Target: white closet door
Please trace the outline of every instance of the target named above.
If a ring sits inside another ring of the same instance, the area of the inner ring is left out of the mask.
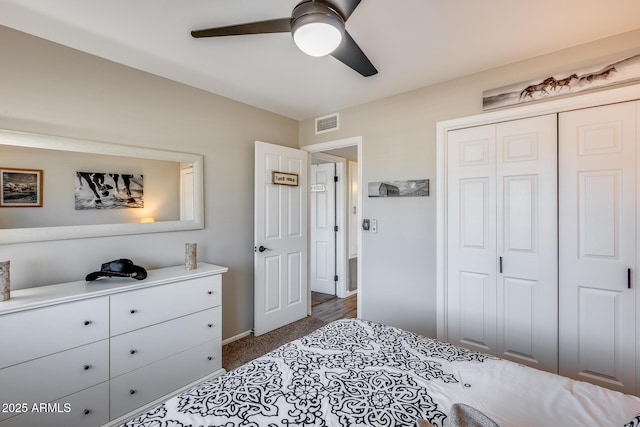
[[[555,114],[510,122],[452,131],[448,135],[448,214],[447,237],[448,256],[447,297],[447,338],[452,343],[557,373],[557,126]]]
[[[557,205],[557,116],[555,114],[497,124],[497,171],[497,249],[499,264],[497,279],[497,349],[500,357],[548,371],[557,372],[557,282],[558,278]]]
[[[592,382],[628,393],[635,393],[635,341],[636,269],[636,103],[630,102],[563,113],[559,117],[560,149],[559,153],[560,263],[560,373],[573,378]],[[629,268],[633,282],[628,284]]]
[[[450,343],[496,355],[496,274],[497,268],[496,245],[496,202],[495,125],[453,131],[448,134],[448,209],[447,303],[448,307],[447,338]]]
[[[635,297],[636,319],[636,339],[635,343],[636,357],[636,365],[635,390],[634,394],[640,395],[640,315],[637,311],[640,306],[640,293],[635,289],[640,285],[640,281],[637,280],[640,266],[640,234],[639,236],[640,228],[638,225],[640,222],[640,197],[636,197],[636,267],[631,276],[631,285],[634,290]],[[636,171],[640,164],[640,151],[637,147],[640,142],[640,101],[635,102],[636,116]],[[640,190],[640,174],[636,172],[636,195]]]

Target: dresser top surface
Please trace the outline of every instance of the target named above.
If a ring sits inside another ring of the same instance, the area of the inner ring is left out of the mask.
[[[90,282],[84,280],[17,290],[11,292],[11,298],[7,301],[0,302],[0,315],[67,302],[109,295],[197,278],[221,274],[227,272],[228,268],[216,265],[204,263],[198,263],[197,269],[187,271],[183,265],[179,266],[148,270],[147,278],[139,281],[135,279],[114,277],[108,278],[103,278]]]

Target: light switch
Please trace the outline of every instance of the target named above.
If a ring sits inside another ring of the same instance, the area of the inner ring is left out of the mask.
[[[377,220],[375,219],[371,219],[370,222],[370,228],[371,232],[376,233],[377,233]]]

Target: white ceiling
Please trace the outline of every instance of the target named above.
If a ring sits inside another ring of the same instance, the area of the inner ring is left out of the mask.
[[[307,56],[296,48],[289,33],[198,39],[190,37],[190,30],[275,18],[289,17],[298,0],[0,0],[0,24],[10,27],[120,63],[299,120],[330,113],[349,107],[520,60],[640,28],[640,1],[636,0],[363,0],[347,22],[346,28],[379,71],[374,77],[364,78],[332,57],[314,58]]]

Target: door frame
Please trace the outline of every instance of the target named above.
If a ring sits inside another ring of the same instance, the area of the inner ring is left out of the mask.
[[[442,341],[448,341],[447,332],[447,272],[447,237],[445,232],[447,225],[447,167],[447,137],[449,131],[457,129],[525,118],[540,115],[550,114],[620,102],[636,100],[640,99],[640,84],[636,84],[597,92],[592,92],[554,100],[518,107],[449,120],[437,122],[436,129],[436,226],[436,306],[437,338]]]
[[[358,221],[359,225],[362,220],[363,192],[361,190],[363,164],[362,153],[362,136],[357,136],[348,138],[330,141],[301,147],[301,149],[310,153],[316,153],[353,146],[356,146],[358,159],[358,181],[359,185],[358,198],[358,204],[360,208],[357,213]],[[346,239],[346,210],[347,202],[345,199],[347,195],[344,189],[344,185],[339,185],[336,190],[338,195],[337,208],[338,210],[338,205],[342,206],[342,210],[338,211],[340,220],[338,222],[339,227],[338,240],[338,248],[340,255],[340,264],[345,264],[338,270],[344,272],[341,276],[345,276],[348,266]],[[357,239],[358,243],[357,274],[357,316],[361,318],[362,308],[362,297],[363,291],[362,287],[363,279],[362,260],[363,256],[362,239],[362,229],[358,227]],[[310,286],[308,286],[308,311],[311,315],[311,307]],[[343,290],[342,296],[348,296],[344,291],[346,291],[346,277],[343,277]],[[342,170],[342,176],[346,175],[346,170]],[[340,289],[338,289],[338,297],[341,295]],[[310,197],[308,193],[308,202],[310,205]],[[308,173],[310,173],[310,164],[308,168]]]

